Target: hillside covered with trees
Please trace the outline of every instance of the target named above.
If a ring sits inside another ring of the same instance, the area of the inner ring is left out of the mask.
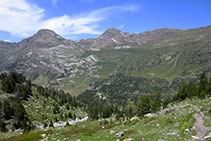
[[[0,76],[0,98],[1,96],[0,105],[0,115],[1,119],[0,124],[0,128],[1,132],[11,132],[17,129],[22,129],[24,133],[35,129],[39,126],[46,128],[54,127],[55,123],[68,121],[87,116],[92,121],[110,118],[117,122],[117,121],[122,122],[130,119],[136,116],[141,117],[149,113],[155,113],[167,107],[168,104],[175,103],[188,99],[198,98],[201,99],[207,98],[211,96],[211,82],[210,78],[207,78],[205,74],[202,74],[199,79],[199,83],[196,84],[192,82],[182,84],[181,88],[173,95],[162,94],[162,93],[135,95],[127,95],[127,99],[131,101],[127,103],[115,102],[118,101],[124,101],[124,95],[120,95],[122,89],[132,93],[134,89],[130,89],[131,85],[136,84],[131,81],[130,86],[124,84],[121,78],[120,79],[119,84],[115,84],[119,87],[107,87],[103,85],[99,90],[108,92],[113,92],[113,101],[97,97],[90,92],[94,91],[86,91],[81,95],[76,98],[61,90],[56,90],[33,84],[23,76],[15,72],[8,73],[10,74],[2,73]],[[132,79],[127,78],[127,82]],[[115,95],[119,98],[115,100]]]

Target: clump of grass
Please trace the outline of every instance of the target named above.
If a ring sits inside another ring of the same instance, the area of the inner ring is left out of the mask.
[[[166,115],[175,111],[176,110],[171,109],[169,110],[168,110],[163,114]]]
[[[137,132],[136,130],[132,129],[125,131],[125,134],[129,134],[127,135]]]
[[[49,130],[45,132],[47,135],[51,135],[55,133],[51,130]]]
[[[14,137],[9,138],[5,139],[7,138],[4,139],[0,139],[0,141],[33,141],[37,140],[42,139],[41,135],[43,134],[47,134],[46,133],[45,131],[40,131],[33,133],[29,133],[21,135]]]
[[[74,134],[78,133],[80,130],[78,127],[73,127],[70,129],[65,131],[66,136],[64,137],[69,137],[73,135]]]
[[[208,127],[210,127],[211,125],[211,120],[205,120],[204,125]]]
[[[156,119],[156,117],[150,117],[152,118],[148,118],[144,120],[144,124],[147,124]]]
[[[173,119],[167,118],[166,121],[168,123],[173,123]]]
[[[93,134],[102,128],[101,126],[96,126],[92,128],[87,128],[83,131],[86,133],[84,134],[88,136],[92,136],[92,134]]]
[[[128,121],[124,123],[124,125],[129,126],[131,126],[137,123],[139,120],[134,120],[132,121]]]
[[[211,117],[211,110],[210,108],[206,114],[205,112],[205,116]]]
[[[129,138],[129,135],[133,133],[136,133],[137,131],[133,129],[128,129],[130,130],[124,131],[124,136],[120,137],[119,136],[120,141],[125,140],[123,139]]]
[[[123,140],[128,138],[130,136],[126,135],[124,136],[123,136],[119,138],[121,140],[119,141],[123,141]]]
[[[105,126],[104,124],[104,129],[109,129],[115,126],[115,124],[106,124]]]

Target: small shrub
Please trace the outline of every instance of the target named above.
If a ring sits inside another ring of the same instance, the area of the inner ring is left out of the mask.
[[[119,138],[121,141],[123,141],[125,139],[126,139],[130,136],[127,135],[125,135]]]
[[[166,118],[166,122],[169,123],[173,123],[173,120],[168,118],[167,120]]]
[[[152,118],[148,118],[144,120],[144,124],[147,124],[152,121],[156,119],[156,117],[150,117]]]
[[[73,129],[67,130],[65,132],[66,136],[64,137],[69,137],[73,135],[74,134],[78,133],[79,132],[79,128],[75,127],[71,128]]]
[[[140,120],[135,120],[131,121],[128,121],[123,124],[126,125],[131,126],[135,124]]]
[[[129,134],[137,132],[135,131],[137,130],[131,129],[126,131],[125,130],[125,134]]]

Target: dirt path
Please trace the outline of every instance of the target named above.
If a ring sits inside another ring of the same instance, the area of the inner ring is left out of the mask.
[[[204,120],[205,116],[203,112],[201,112],[199,108],[196,106],[193,107],[197,110],[197,113],[194,114],[194,118],[196,119],[196,123],[194,124],[193,131],[194,129],[197,133],[196,137],[197,137],[201,140],[203,141],[204,140],[203,136],[204,137],[208,131],[211,131],[211,127],[205,127],[204,124]]]
[[[176,66],[180,55],[179,53],[176,58],[175,62],[172,68],[173,70]]]

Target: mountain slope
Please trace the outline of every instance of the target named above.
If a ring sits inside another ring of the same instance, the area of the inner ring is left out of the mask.
[[[200,133],[200,126],[198,127],[196,126],[199,119],[205,121],[204,125],[208,128],[206,124],[211,122],[207,119],[209,119],[211,115],[210,112],[210,97],[202,100],[200,99],[186,100],[176,104],[172,105],[168,105],[168,108],[162,110],[154,114],[149,114],[141,119],[137,118],[133,118],[129,121],[123,123],[121,122],[112,122],[112,120],[108,119],[107,120],[108,123],[104,124],[106,120],[88,121],[80,123],[75,126],[70,126],[51,129],[47,131],[39,131],[9,138],[9,139],[22,140],[26,139],[31,140],[62,140],[65,138],[68,140],[97,140],[133,140],[189,140],[210,138],[210,130],[204,131],[203,129],[203,137],[198,136],[198,133]],[[198,112],[206,114],[203,117],[195,118]]]
[[[184,80],[194,80],[200,73],[205,72],[209,75],[211,71],[211,27],[204,27],[202,28],[188,30],[166,29],[167,28],[140,33],[139,34],[123,32],[113,28],[106,30],[99,38],[95,39],[80,40],[79,42],[67,40],[52,31],[44,29],[39,31],[32,37],[25,39],[18,43],[12,43],[0,42],[0,57],[1,55],[0,71],[17,71],[23,74],[35,82],[47,86],[51,86],[57,88],[61,88],[68,91],[73,95],[82,93],[89,85],[89,83],[99,79],[100,78],[108,78],[109,76],[118,72],[122,73],[128,76],[157,79],[158,78],[163,80],[161,81],[168,81],[169,85],[176,85],[173,87],[177,88],[180,82]]]

